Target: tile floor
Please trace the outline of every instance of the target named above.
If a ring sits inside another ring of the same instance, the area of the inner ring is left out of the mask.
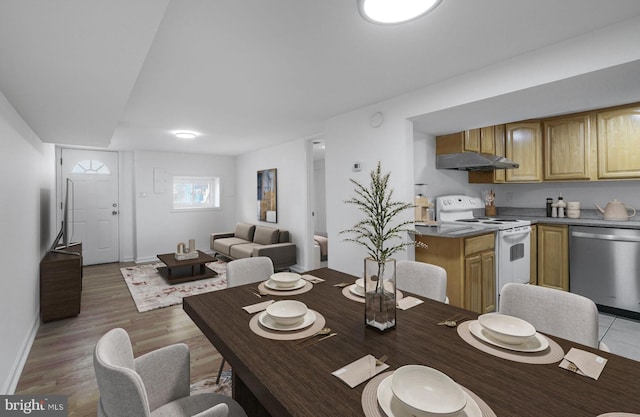
[[[628,318],[616,316],[604,313],[599,313],[599,334],[600,340],[604,342],[610,349],[614,353],[629,358],[640,361],[640,321],[633,320]]]

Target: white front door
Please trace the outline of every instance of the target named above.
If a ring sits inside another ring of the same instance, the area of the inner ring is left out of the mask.
[[[73,225],[73,235],[70,239],[75,242],[82,242],[83,254],[83,264],[88,265],[115,262],[119,260],[118,232],[119,228],[118,217],[119,210],[118,193],[118,156],[117,152],[79,150],[75,149],[61,149],[62,162],[61,167],[61,180],[63,185],[69,177],[73,182],[73,212],[70,217]]]

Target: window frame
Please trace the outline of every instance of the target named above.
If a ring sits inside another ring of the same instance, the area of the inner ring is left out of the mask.
[[[221,197],[221,181],[220,177],[210,176],[181,176],[177,175],[172,177],[172,208],[171,212],[182,212],[205,211],[222,210]],[[181,203],[176,201],[176,186],[182,184],[190,184],[193,189],[206,184],[208,186],[210,195],[209,198],[211,202],[207,204],[202,204],[194,203],[193,198],[191,199],[191,203]]]

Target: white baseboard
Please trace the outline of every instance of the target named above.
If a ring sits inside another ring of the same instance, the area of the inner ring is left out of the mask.
[[[31,348],[39,330],[40,322],[40,315],[38,310],[32,326],[23,343],[20,355],[16,359],[9,375],[6,381],[4,382],[1,394],[4,395],[12,395],[14,394],[25,364],[29,355]]]

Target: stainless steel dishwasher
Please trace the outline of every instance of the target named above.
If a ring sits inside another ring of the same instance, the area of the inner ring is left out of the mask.
[[[570,291],[592,299],[597,305],[632,312],[634,316],[640,312],[640,230],[596,227],[570,226]]]

